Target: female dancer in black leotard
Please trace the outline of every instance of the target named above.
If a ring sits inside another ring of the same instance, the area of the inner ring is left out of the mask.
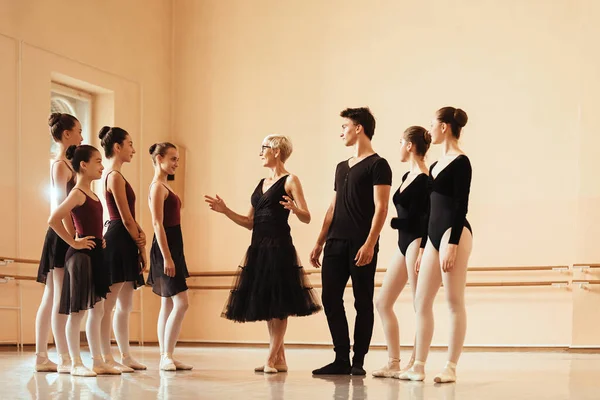
[[[225,214],[228,218],[237,224],[253,231],[251,244],[241,265],[234,287],[226,304],[223,316],[236,322],[259,321],[267,321],[270,337],[269,355],[264,366],[256,368],[257,372],[274,373],[288,371],[284,351],[284,339],[288,316],[306,316],[321,310],[317,298],[306,277],[293,244],[288,221],[290,212],[294,213],[301,222],[309,223],[311,218],[298,177],[287,172],[283,165],[292,152],[291,142],[286,136],[272,135],[264,139],[260,154],[264,167],[271,169],[271,178],[260,180],[251,197],[251,207],[247,216],[238,214],[229,209],[218,195],[214,198],[205,196],[207,202],[212,210]]]
[[[466,313],[464,301],[464,293],[466,282],[467,265],[472,246],[472,234],[470,225],[466,219],[472,172],[469,159],[457,145],[461,130],[467,122],[467,115],[463,110],[445,106],[437,112],[431,126],[432,143],[443,145],[443,157],[430,167],[430,178],[431,191],[428,230],[428,240],[420,264],[416,295],[417,328],[416,347],[416,360],[412,368],[399,376],[400,379],[421,380],[425,378],[424,365],[427,358],[433,334],[433,302],[442,281],[450,311],[450,333],[448,361],[443,371],[434,377],[434,381],[440,383],[456,381],[456,364],[462,351],[466,330]]]
[[[181,200],[168,185],[167,180],[168,175],[173,175],[178,167],[179,155],[176,146],[168,142],[154,144],[148,149],[154,165],[155,174],[150,187],[149,202],[154,229],[154,236],[150,252],[150,271],[148,277],[148,282],[152,287],[153,292],[161,297],[161,306],[159,314],[157,327],[159,346],[161,354],[160,369],[165,371],[190,370],[194,367],[174,359],[173,355],[185,315],[189,305],[187,279],[189,275],[185,258],[181,222]]]
[[[92,181],[100,179],[103,171],[102,157],[98,150],[88,145],[68,147],[66,155],[77,175],[77,184],[65,200],[56,209],[50,217],[49,224],[62,239],[70,245],[65,258],[65,274],[61,296],[59,313],[68,315],[67,330],[67,341],[72,362],[71,375],[78,376],[95,376],[99,374],[118,375],[119,371],[104,363],[101,353],[100,327],[104,309],[103,301],[109,291],[110,277],[104,267],[103,258],[103,207],[99,199],[91,189]],[[86,327],[86,334],[93,361],[93,372],[83,365],[80,355],[80,325],[86,310],[90,310]],[[72,237],[61,222],[70,215],[76,228],[77,238]]]
[[[135,151],[131,136],[123,128],[105,126],[100,130],[99,137],[109,165],[104,180],[104,194],[110,218],[105,236],[106,244],[104,260],[106,268],[110,272],[111,282],[110,292],[104,303],[105,312],[102,322],[102,355],[106,363],[123,372],[132,372],[136,370],[145,370],[146,366],[139,363],[131,356],[129,342],[129,319],[132,308],[134,290],[144,285],[143,271],[147,263],[145,250],[146,236],[135,219],[135,207],[136,197],[133,188],[121,173],[122,164],[131,162]],[[111,350],[111,323],[113,319],[112,311],[118,303],[114,316],[114,333],[121,355],[121,364],[115,362]]]
[[[68,244],[59,237],[52,228],[48,228],[39,267],[37,281],[45,284],[44,293],[36,317],[36,359],[35,370],[39,372],[49,372],[70,373],[71,365],[65,330],[66,328],[67,316],[58,313],[64,275],[64,265]],[[83,141],[81,124],[73,115],[59,113],[52,113],[49,118],[50,133],[57,144],[58,151],[50,167],[52,190],[51,208],[53,209],[65,199],[75,185],[75,173],[65,155],[68,147],[72,145],[78,145]],[[58,365],[49,360],[47,355],[48,337],[51,326],[59,359]],[[71,218],[66,218],[63,223],[72,237],[76,236]]]
[[[398,249],[386,273],[376,304],[382,323],[386,339],[389,360],[386,366],[371,373],[376,377],[392,377],[400,371],[400,350],[398,322],[393,307],[399,295],[408,281],[414,296],[417,278],[414,266],[418,256],[421,245],[426,237],[427,210],[429,193],[428,188],[428,171],[424,158],[431,142],[431,137],[425,128],[418,126],[411,126],[404,133],[401,141],[400,158],[402,162],[409,162],[411,170],[403,176],[401,184],[393,197],[398,216],[391,221],[392,228],[398,229]],[[414,359],[414,350],[411,360],[405,368],[410,368]]]

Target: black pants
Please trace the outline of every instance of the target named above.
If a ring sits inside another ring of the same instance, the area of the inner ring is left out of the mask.
[[[349,359],[350,346],[349,329],[343,301],[344,290],[350,277],[352,278],[352,287],[355,300],[354,305],[357,313],[354,330],[354,358],[360,360],[367,354],[372,336],[374,320],[374,308],[373,304],[374,288],[374,281],[376,269],[378,246],[375,247],[375,252],[371,263],[360,267],[356,267],[355,257],[362,243],[358,247],[347,240],[335,239],[329,239],[325,245],[322,269],[322,300],[333,342],[337,359]]]

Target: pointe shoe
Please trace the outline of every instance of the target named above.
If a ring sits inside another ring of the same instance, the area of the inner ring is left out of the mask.
[[[101,358],[93,358],[93,366],[92,370],[98,375],[121,375],[121,371],[111,366],[107,363]]]
[[[94,372],[98,375],[122,375],[121,371],[116,368],[112,367],[108,365],[105,364],[100,366],[95,366],[92,368]]]
[[[437,383],[448,383],[455,382],[456,380],[456,364],[448,361],[443,371],[435,376],[434,378],[434,382]]]
[[[160,366],[159,365],[160,370],[165,371],[174,371],[178,370],[171,355],[167,354],[163,354],[161,357]]]
[[[414,364],[414,360],[411,360],[406,366],[393,374],[392,377],[396,379],[400,379],[399,376],[404,373],[411,369]]]
[[[38,372],[57,372],[57,364],[53,362],[48,358],[46,354],[45,354],[39,353],[41,354],[37,354],[37,357],[35,367],[35,371]],[[39,362],[37,361],[41,358],[43,361]]]
[[[185,370],[183,371],[192,370],[193,368],[193,366],[188,364],[186,364],[177,360],[173,359],[174,365],[175,365],[177,370]]]
[[[275,370],[276,368],[278,372],[288,372],[288,366],[285,364],[276,364],[275,366]],[[258,367],[257,367],[253,370],[256,372],[265,372],[264,370],[265,366],[263,365]]]
[[[160,366],[160,370],[165,371],[176,371],[177,369],[175,365],[172,361],[167,359],[168,360],[162,361],[161,360]]]
[[[108,362],[105,358],[105,364],[112,368],[116,369],[117,370],[122,373],[133,373],[134,369],[128,366],[123,365],[119,363],[114,360],[108,360]]]
[[[81,364],[79,365],[73,365],[71,369],[71,376],[90,377],[96,377],[97,373],[88,369],[88,368]]]
[[[275,368],[271,367],[267,365],[265,365],[264,368],[264,373],[267,374],[274,374],[280,372]]]
[[[61,374],[70,374],[71,372],[72,366],[72,362],[69,353],[67,353],[59,355],[59,363],[57,368],[57,372]]]
[[[406,371],[402,373],[398,374],[397,378],[401,380],[419,381],[423,381],[425,378],[425,373],[423,372],[418,372],[414,371],[414,366],[420,365],[424,366],[424,363],[420,361],[415,361],[412,367]]]
[[[372,372],[372,377],[390,378],[399,373],[400,372],[399,365],[400,360],[398,359],[391,359],[389,360],[387,365],[380,369]]]
[[[134,370],[146,370],[147,366],[138,362],[135,360],[130,356],[122,355],[121,358],[121,364],[122,364],[133,369]]]
[[[172,358],[164,357],[160,360],[160,370],[163,371],[177,371],[177,368],[174,363]]]

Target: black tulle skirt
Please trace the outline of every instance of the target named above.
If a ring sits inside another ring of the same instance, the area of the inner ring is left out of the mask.
[[[169,249],[175,265],[175,277],[170,277],[164,274],[164,259],[156,238],[156,236],[154,236],[150,253],[150,270],[147,281],[152,287],[154,293],[162,297],[171,297],[181,292],[188,290],[186,280],[189,276],[184,254],[181,225],[170,227],[164,227]]]
[[[145,285],[139,251],[137,246],[121,220],[108,221],[108,228],[104,236],[106,242],[106,246],[103,257],[106,268],[109,272],[110,280],[111,284],[126,282],[132,282],[134,289]]]
[[[48,228],[45,238],[42,253],[38,270],[37,281],[44,284],[46,283],[48,273],[55,268],[63,268],[65,264],[65,258],[69,245],[58,236],[52,228]]]
[[[256,241],[249,247],[234,281],[234,285],[224,309],[222,316],[230,320],[241,322],[259,321],[275,319],[282,319],[292,316],[308,316],[321,310],[318,298],[311,285],[300,263],[295,249],[290,238],[265,238]]]
[[[90,250],[76,250],[70,247],[67,252],[65,264],[65,271],[60,303],[59,313],[64,314],[68,314],[75,313],[93,308],[95,304],[105,298],[110,291],[110,281],[109,272],[103,261],[102,239],[94,239],[96,245],[94,249]]]

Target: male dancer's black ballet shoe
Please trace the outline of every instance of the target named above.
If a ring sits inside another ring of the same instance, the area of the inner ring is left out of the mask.
[[[358,365],[353,365],[351,369],[351,375],[356,376],[362,376],[366,375],[366,372],[362,366]]]
[[[355,354],[352,361],[351,375],[358,376],[362,376],[366,375],[366,372],[363,367],[364,363],[364,355]]]
[[[321,368],[312,371],[313,375],[351,375],[351,366],[349,360],[335,360],[334,362],[327,365]]]

